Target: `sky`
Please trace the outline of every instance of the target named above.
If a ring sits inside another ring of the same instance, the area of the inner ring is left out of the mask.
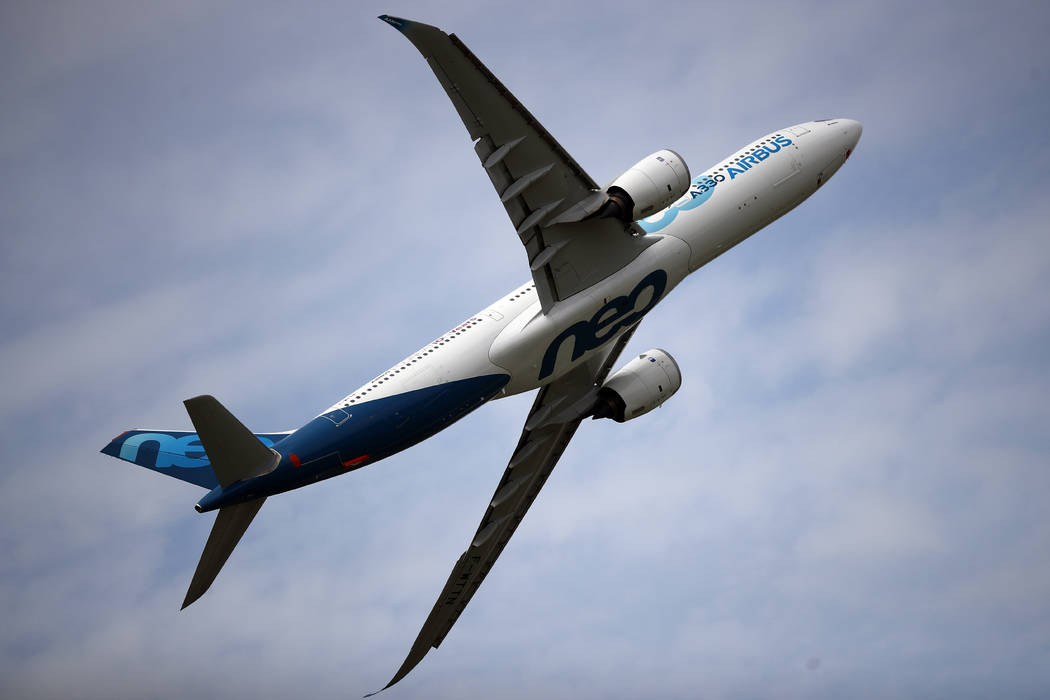
[[[851,160],[809,201],[690,277],[641,324],[626,353],[664,347],[683,369],[683,388],[659,410],[622,425],[603,420],[584,424],[506,550],[451,633],[387,698],[910,698],[1045,697],[1050,686],[1050,204],[1050,6],[1042,2],[708,3],[531,2],[527,3],[9,2],[0,7],[0,432],[7,456],[0,474],[0,696],[25,698],[356,697],[383,686],[399,666],[500,479],[533,397],[494,401],[430,440],[371,467],[268,500],[210,592],[188,610],[178,610],[213,518],[193,511],[200,489],[98,454],[110,438],[131,427],[187,429],[182,399],[209,392],[258,433],[296,428],[363,382],[528,279],[525,255],[450,103],[415,48],[375,16],[388,11],[454,31],[598,182],[607,182],[646,154],[668,146],[699,171],[769,131],[816,118],[857,118],[866,129]]]

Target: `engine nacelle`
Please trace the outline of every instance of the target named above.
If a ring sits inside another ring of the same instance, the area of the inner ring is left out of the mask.
[[[647,156],[614,180],[606,190],[609,198],[598,214],[602,217],[614,217],[626,222],[636,221],[647,217],[669,206],[688,191],[690,184],[690,172],[683,158],[672,150],[664,149]]]
[[[599,392],[597,402],[592,411],[592,418],[611,418],[618,422],[624,422],[644,414],[660,406],[680,388],[682,379],[680,369],[671,355],[660,349],[653,349],[639,355],[609,377]]]

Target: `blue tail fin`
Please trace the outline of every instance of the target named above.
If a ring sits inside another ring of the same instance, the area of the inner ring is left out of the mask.
[[[218,486],[219,482],[196,432],[161,430],[132,430],[122,433],[100,451],[103,453],[211,490]],[[270,448],[289,434],[285,433],[254,434],[265,445]]]

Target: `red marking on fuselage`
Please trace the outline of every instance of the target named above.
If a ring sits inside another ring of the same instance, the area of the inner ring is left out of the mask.
[[[292,465],[297,468],[301,466],[301,461],[299,457],[295,454],[290,454],[288,458]]]
[[[362,463],[369,459],[369,455],[363,455],[356,458],[349,460],[343,462],[344,467],[348,468]]]

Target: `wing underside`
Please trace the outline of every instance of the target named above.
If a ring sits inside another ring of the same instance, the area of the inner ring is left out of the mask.
[[[569,442],[594,402],[597,391],[634,332],[632,327],[610,345],[609,350],[540,389],[526,421],[522,434],[472,540],[455,565],[444,587],[402,665],[386,687],[390,687],[404,677],[419,663],[429,650],[440,645],[496,561],[554,468]]]
[[[424,56],[455,107],[475,145],[476,152],[524,246],[543,311],[547,312],[553,304],[581,291],[625,266],[652,242],[639,227],[611,218],[599,218],[592,216],[608,198],[595,182],[521,103],[458,38],[430,25],[384,15],[380,18],[401,31]]]

